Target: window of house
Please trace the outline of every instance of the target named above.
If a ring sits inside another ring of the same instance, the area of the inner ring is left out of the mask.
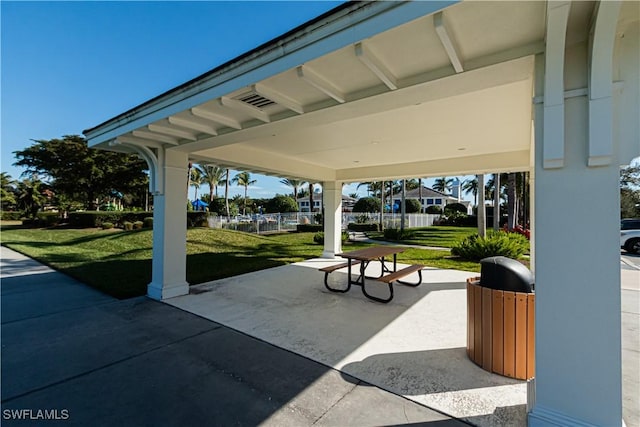
[[[435,204],[438,205],[442,205],[442,199],[435,199]]]
[[[429,198],[425,200],[427,200],[427,205],[432,205],[434,204],[434,200],[433,198]]]

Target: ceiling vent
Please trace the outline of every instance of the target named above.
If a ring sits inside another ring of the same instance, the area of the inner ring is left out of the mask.
[[[257,108],[262,109],[271,105],[277,104],[273,101],[258,94],[254,92],[250,92],[242,95],[236,98],[238,100],[246,103]]]

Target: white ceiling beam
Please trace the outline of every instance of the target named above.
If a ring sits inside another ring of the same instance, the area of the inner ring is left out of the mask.
[[[434,26],[437,34],[449,58],[452,65],[457,73],[464,72],[461,56],[454,40],[451,34],[447,29],[444,19],[443,12],[438,12],[433,16]]]
[[[254,106],[249,104],[229,97],[224,96],[220,98],[220,102],[223,106],[242,112],[251,116],[268,124],[271,120],[270,117],[267,113],[260,109]]]
[[[206,119],[238,130],[242,129],[240,122],[228,116],[221,114],[212,112],[204,109],[200,107],[191,108],[191,112],[194,116]]]
[[[308,68],[303,66],[297,66],[297,76],[310,85],[324,93],[340,103],[345,103],[346,99],[345,95],[331,83],[327,80]]]
[[[304,114],[304,109],[303,105],[295,101],[294,100],[278,91],[263,84],[256,84],[252,86],[252,90],[259,95],[266,98],[271,100],[299,114]]]
[[[162,142],[173,145],[178,145],[178,140],[174,138],[169,136],[147,131],[141,130],[135,130],[131,133],[138,138],[147,139],[154,141]]]
[[[164,144],[160,142],[156,141],[152,141],[147,139],[144,139],[129,135],[124,135],[117,137],[114,141],[119,144],[122,143],[157,148],[162,148]]]
[[[146,127],[153,132],[185,139],[192,141],[196,141],[197,139],[195,135],[189,132],[168,126],[156,124],[150,124]]]
[[[384,64],[370,51],[364,47],[362,43],[357,43],[355,46],[355,56],[371,71],[391,90],[396,90],[398,87],[396,79]]]
[[[218,134],[217,130],[213,127],[209,125],[193,120],[186,119],[181,117],[174,117],[172,116],[168,118],[169,123],[180,127],[204,133],[215,136]]]

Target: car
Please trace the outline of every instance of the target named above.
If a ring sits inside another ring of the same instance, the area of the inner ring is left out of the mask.
[[[621,230],[636,230],[640,229],[640,218],[627,218],[621,220]]]
[[[621,230],[621,235],[620,242],[621,248],[630,253],[640,254],[640,229],[631,230],[627,229],[628,230]]]

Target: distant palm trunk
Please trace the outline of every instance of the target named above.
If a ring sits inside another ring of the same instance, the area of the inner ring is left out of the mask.
[[[230,181],[229,173],[229,169],[226,169],[225,190],[225,201],[226,215],[228,219],[230,217],[229,200],[228,194],[229,192],[229,179]]]
[[[514,229],[517,216],[516,191],[516,186],[517,182],[515,173],[508,173],[507,199],[507,213],[508,217],[507,222],[507,228],[510,230]]]
[[[381,195],[380,226],[380,231],[384,231],[384,217],[385,197],[385,182],[384,179],[381,183]]]
[[[422,194],[422,179],[420,178],[418,179],[419,187],[419,196],[420,208],[420,212],[421,214],[424,213],[423,199]]]
[[[493,228],[496,232],[499,228],[500,218],[500,173],[496,173],[494,176],[494,200],[493,205],[494,203],[493,216]]]
[[[482,174],[477,175],[478,187],[478,199],[477,216],[478,234],[483,238],[486,234],[486,215],[485,206],[484,175]]]

